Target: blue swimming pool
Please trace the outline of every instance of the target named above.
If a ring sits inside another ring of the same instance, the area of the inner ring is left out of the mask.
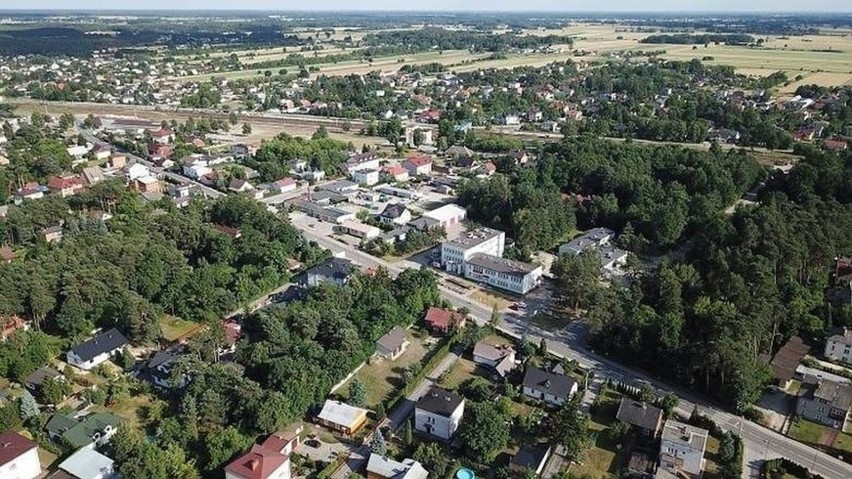
[[[466,468],[462,468],[457,471],[455,475],[457,479],[475,479],[475,475],[474,471],[471,470]]]

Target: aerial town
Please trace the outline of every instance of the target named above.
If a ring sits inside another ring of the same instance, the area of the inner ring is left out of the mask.
[[[59,12],[0,12],[0,479],[817,479],[852,477],[852,13],[723,15],[407,12]]]

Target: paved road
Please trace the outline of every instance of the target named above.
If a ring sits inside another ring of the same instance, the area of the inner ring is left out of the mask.
[[[498,327],[507,334],[517,337],[525,335],[532,341],[536,342],[545,337],[549,351],[557,356],[572,359],[600,376],[631,384],[646,383],[655,388],[660,395],[671,391],[680,397],[678,412],[688,416],[694,407],[715,421],[722,429],[732,431],[741,435],[746,451],[746,457],[752,460],[786,457],[807,467],[828,479],[843,479],[852,477],[852,465],[751,422],[724,411],[685,390],[665,384],[643,373],[627,368],[589,350],[582,341],[585,326],[580,322],[575,322],[558,332],[547,331],[533,325],[524,317],[506,314]],[[420,268],[419,264],[406,261],[393,264],[359,251],[355,247],[327,238],[308,228],[303,224],[295,223],[307,238],[336,253],[344,252],[348,258],[365,267],[385,267],[393,276],[406,268]],[[491,307],[481,304],[442,285],[441,290],[442,296],[456,307],[465,307],[479,324],[486,324],[491,315]],[[751,477],[747,466],[742,477]]]

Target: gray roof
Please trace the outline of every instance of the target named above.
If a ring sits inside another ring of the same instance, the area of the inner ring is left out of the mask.
[[[354,182],[346,180],[339,180],[318,186],[318,189],[321,190],[330,191],[340,193],[348,191],[353,191],[358,189],[359,185]]]
[[[121,348],[128,344],[128,340],[116,329],[114,328],[101,333],[70,350],[83,361],[88,361],[101,354],[113,351]]]
[[[673,420],[667,420],[664,426],[662,436],[662,440],[670,443],[679,444],[697,450],[704,451],[708,435],[708,431],[704,429],[693,426]]]
[[[852,406],[852,385],[813,376],[806,376],[803,380],[800,392],[800,396],[810,400],[819,400],[827,403],[833,408],[846,411]]]
[[[497,361],[508,355],[514,350],[509,346],[503,346],[499,347],[491,344],[483,340],[475,344],[473,356],[479,356],[491,361]]]
[[[482,253],[473,254],[466,263],[476,266],[510,275],[520,276],[524,276],[541,267],[536,265]]]
[[[353,273],[357,269],[353,263],[349,260],[344,258],[332,257],[307,271],[307,275],[316,275],[331,278],[344,279]]]
[[[614,231],[608,228],[593,228],[559,248],[562,253],[568,253],[577,254],[589,248],[599,244],[603,241],[614,236]]]
[[[573,378],[567,376],[555,374],[535,367],[528,367],[523,380],[523,386],[538,391],[552,395],[559,398],[568,398],[576,382]]]
[[[395,219],[401,217],[405,213],[406,209],[404,205],[397,203],[392,203],[387,205],[380,215],[383,217]]]
[[[367,466],[368,473],[389,479],[426,479],[428,473],[419,462],[412,459],[406,459],[401,462],[396,461],[390,458],[378,454],[372,453],[369,458]]]
[[[116,477],[113,467],[113,460],[106,456],[90,448],[82,448],[73,454],[60,464],[59,468],[80,479],[107,479]]]
[[[515,454],[511,460],[511,464],[523,468],[529,468],[536,471],[546,459],[551,448],[550,444],[544,443],[539,443],[534,445],[525,445]]]
[[[836,334],[831,336],[827,339],[830,341],[841,343],[841,344],[852,345],[852,329],[847,329],[845,328]]]
[[[403,345],[406,340],[406,331],[398,326],[396,326],[387,333],[377,340],[377,346],[389,351],[394,351]]]
[[[152,369],[156,368],[160,366],[167,366],[175,362],[178,358],[177,356],[169,352],[163,351],[159,351],[147,362],[147,367]]]
[[[36,388],[41,386],[49,379],[61,376],[59,372],[54,369],[47,366],[44,366],[27,376],[24,382],[28,388]]]
[[[433,387],[416,403],[416,408],[436,414],[448,417],[463,403],[464,399],[462,396],[438,387]]]
[[[453,239],[446,241],[446,244],[465,249],[472,248],[501,235],[504,235],[504,232],[495,229],[487,228],[478,228],[473,230],[461,233],[459,236]]]
[[[646,430],[656,431],[664,412],[658,407],[642,402],[622,397],[617,414],[617,419],[631,425],[639,427]]]

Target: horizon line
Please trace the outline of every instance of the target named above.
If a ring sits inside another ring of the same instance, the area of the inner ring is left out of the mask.
[[[478,13],[483,14],[512,13],[585,14],[695,14],[703,15],[726,14],[759,14],[763,15],[820,14],[852,15],[852,10],[847,11],[837,10],[663,10],[571,10],[541,9],[535,10],[509,9],[487,10],[479,9],[439,10],[391,9],[360,9],[356,8],[344,9],[325,8],[311,9],[257,9],[221,8],[213,9],[191,8],[155,8],[137,7],[85,8],[81,9],[36,7],[37,8],[0,8],[0,14],[7,13],[37,13],[48,12],[81,13],[128,12],[158,12],[162,13],[179,12],[245,12],[268,13],[386,13],[391,12],[425,14],[429,14]]]

